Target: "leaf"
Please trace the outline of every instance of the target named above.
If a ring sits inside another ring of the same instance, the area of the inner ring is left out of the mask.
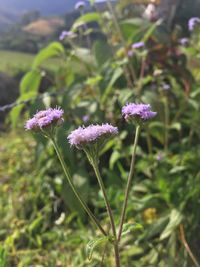
[[[44,221],[42,216],[40,214],[39,217],[38,217],[30,224],[28,228],[30,232],[30,233],[35,234],[39,232],[40,232],[41,226],[43,221]]]
[[[65,51],[64,48],[61,43],[57,42],[54,42],[50,44],[45,48],[40,51],[35,58],[34,62],[33,63],[33,68],[37,68],[39,66],[46,60],[53,57],[57,57],[61,55],[64,55]]]
[[[154,32],[159,25],[160,25],[162,20],[159,20],[155,22],[147,31],[144,35],[144,37],[142,39],[143,42],[145,43]]]
[[[86,247],[86,253],[89,260],[93,259],[92,258],[92,254],[93,256],[94,249],[103,244],[107,243],[109,241],[109,237],[103,237],[99,238],[96,238],[88,242],[87,246]]]
[[[120,159],[122,155],[119,151],[115,150],[114,150],[110,158],[109,165],[110,169],[113,170],[114,165],[118,159]]]
[[[118,67],[114,72],[112,77],[102,97],[102,104],[104,104],[108,96],[112,90],[112,87],[114,84],[123,73],[123,69],[120,67]]]
[[[100,22],[101,18],[100,14],[99,14],[96,12],[90,12],[92,13],[88,13],[83,15],[76,20],[72,26],[71,32],[72,31],[74,31],[79,27],[87,23],[94,22],[94,21],[98,23]]]
[[[23,102],[21,105],[18,105],[11,110],[9,114],[11,121],[12,127],[16,127],[17,123],[18,120],[21,112],[24,106]],[[18,102],[20,103],[21,102],[26,101],[36,96],[37,94],[37,92],[31,92],[33,91],[26,93],[25,93],[18,98]]]
[[[124,236],[132,232],[139,231],[137,230],[142,230],[143,228],[143,226],[141,224],[137,223],[127,223],[123,225],[122,236]]]
[[[166,227],[162,233],[160,237],[160,240],[162,240],[170,236],[172,232],[176,229],[181,222],[183,218],[182,214],[178,211],[178,210],[174,209],[171,211],[170,218],[169,222]]]
[[[100,40],[95,42],[93,48],[97,64],[101,67],[104,64],[110,59],[112,54],[110,46],[104,41]]]
[[[153,223],[147,231],[147,233],[145,234],[143,238],[148,239],[150,239],[156,236],[161,233],[168,223],[169,221],[169,217],[167,214],[167,216],[159,218],[155,223]]]
[[[22,79],[20,85],[20,91],[21,95],[23,94],[31,91],[34,92],[38,91],[39,86],[42,78],[41,73],[37,70],[32,70],[25,74]]]

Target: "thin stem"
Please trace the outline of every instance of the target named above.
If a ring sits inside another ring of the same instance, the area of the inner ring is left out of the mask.
[[[164,147],[166,154],[168,150],[169,134],[169,113],[168,102],[167,98],[165,99],[164,100],[164,105],[165,121],[165,138]]]
[[[113,234],[114,238],[114,242],[113,247],[114,245],[115,259],[116,267],[120,267],[120,262],[119,251],[117,237],[116,229],[113,215],[109,202],[106,191],[101,175],[99,171],[98,162],[97,160],[93,159],[92,159],[91,163],[94,169],[99,185],[101,190],[103,194],[104,199],[107,211],[110,221],[111,227]]]
[[[120,241],[125,217],[127,205],[129,192],[131,187],[131,184],[134,172],[135,166],[136,149],[137,147],[140,131],[141,126],[139,124],[136,128],[135,138],[133,147],[133,151],[132,156],[130,170],[129,174],[126,188],[125,193],[125,197],[122,210],[120,221],[120,223],[118,235],[118,242]]]
[[[104,236],[107,236],[107,234],[100,224],[99,222],[82,199],[82,198],[78,192],[77,191],[72,182],[72,178],[70,173],[61,154],[57,144],[55,140],[51,136],[51,140],[53,144],[55,150],[59,159],[64,172],[70,186],[76,196],[83,208],[86,212],[95,225],[96,225]]]
[[[113,17],[113,20],[116,30],[118,33],[121,40],[122,44],[126,51],[128,50],[127,47],[126,42],[124,38],[123,34],[119,25],[117,17],[112,5],[110,1],[111,0],[107,0],[107,5]],[[126,57],[128,61],[128,68],[133,79],[136,80],[136,75],[132,65],[129,58],[126,53]],[[132,86],[133,88],[133,82],[131,82]]]
[[[180,237],[181,241],[183,244],[185,248],[191,259],[196,267],[200,267],[199,262],[198,264],[197,260],[191,250],[189,245],[186,240],[185,235],[184,228],[182,224],[181,224],[179,228],[180,230]]]

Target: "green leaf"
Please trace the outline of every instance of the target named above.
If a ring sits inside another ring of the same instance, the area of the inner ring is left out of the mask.
[[[174,209],[171,211],[170,218],[169,222],[166,227],[162,233],[160,237],[160,240],[162,240],[170,236],[173,231],[179,226],[183,218],[182,214],[178,211],[178,210]]]
[[[86,247],[86,253],[89,260],[93,259],[92,258],[93,253],[95,248],[97,248],[97,247],[106,243],[109,241],[109,237],[99,237],[101,238],[96,238],[88,242],[87,246]]]
[[[18,105],[11,110],[9,114],[12,126],[12,127],[16,127],[20,114],[24,106],[23,102],[21,105]],[[37,94],[37,92],[31,92],[33,91],[25,93],[18,98],[18,102],[21,102],[26,101],[36,96]]]
[[[100,40],[101,41],[96,41],[94,44],[93,48],[97,64],[101,67],[103,65],[110,59],[112,54],[110,46],[104,41]]]
[[[123,225],[122,236],[124,236],[132,232],[138,231],[139,230],[143,230],[143,226],[141,224],[135,223],[127,223]]]
[[[114,72],[112,77],[102,97],[102,104],[104,104],[109,94],[111,93],[112,89],[112,88],[115,83],[123,73],[123,69],[120,67],[118,67]]]
[[[113,170],[113,168],[117,160],[121,158],[122,155],[119,151],[115,150],[114,150],[110,158],[109,165],[110,169]]]
[[[65,51],[64,48],[61,43],[57,42],[54,42],[50,44],[45,48],[40,51],[35,58],[34,62],[33,63],[33,68],[37,68],[39,66],[46,60],[50,58],[62,56],[61,55],[65,56],[64,55]]]
[[[72,31],[74,31],[79,27],[87,23],[94,22],[94,21],[98,23],[100,22],[101,18],[100,14],[96,12],[90,12],[92,13],[88,13],[83,15],[76,20],[72,26],[71,32]]]
[[[20,86],[20,91],[21,95],[28,92],[37,92],[41,81],[42,77],[40,72],[36,70],[32,70],[25,74],[21,81]]]
[[[161,24],[161,20],[159,20],[155,22],[147,31],[144,35],[144,37],[142,39],[143,43],[144,41],[145,43],[154,32],[159,25]]]

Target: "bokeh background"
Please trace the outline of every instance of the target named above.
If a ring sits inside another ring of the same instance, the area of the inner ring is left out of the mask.
[[[101,169],[116,223],[119,219],[130,162],[135,126],[127,124],[121,116],[121,107],[128,102],[149,103],[158,114],[142,131],[137,152],[136,171],[129,199],[126,222],[133,225],[123,237],[121,247],[122,267],[183,267],[200,266],[200,175],[199,161],[200,157],[200,28],[199,21],[192,30],[187,28],[190,17],[200,17],[200,0],[172,0],[150,1],[130,0],[108,1],[86,1],[83,8],[75,9],[76,0],[0,0],[0,267],[19,267],[42,266],[49,267],[114,266],[111,248],[105,244],[94,249],[92,259],[88,259],[86,248],[88,242],[100,234],[91,223],[77,202],[66,181],[51,144],[44,138],[37,134],[32,134],[24,130],[24,122],[38,110],[50,107],[61,106],[65,111],[65,121],[63,127],[58,128],[57,139],[60,147],[73,176],[73,181],[80,193],[106,229],[109,225],[102,197],[92,170],[82,152],[70,148],[66,138],[68,133],[80,125],[108,122],[119,127],[120,132],[118,137],[108,142],[101,152]],[[142,41],[142,47],[134,49],[132,45]],[[135,227],[138,223],[143,229]]]

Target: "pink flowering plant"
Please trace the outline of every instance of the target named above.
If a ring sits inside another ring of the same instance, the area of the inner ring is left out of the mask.
[[[97,238],[103,242],[107,242],[111,243],[114,249],[115,265],[117,267],[121,267],[120,252],[120,243],[123,232],[123,228],[125,220],[126,211],[129,193],[134,173],[136,150],[141,128],[144,123],[156,116],[156,112],[153,112],[150,105],[130,103],[122,108],[122,115],[127,122],[135,122],[136,128],[135,136],[132,154],[131,164],[129,174],[125,191],[124,202],[121,213],[121,219],[120,217],[119,227],[117,226],[104,183],[101,174],[99,167],[100,155],[100,151],[109,139],[114,138],[118,135],[118,128],[107,123],[99,125],[89,125],[88,127],[82,126],[74,130],[68,135],[67,140],[71,146],[84,151],[87,157],[89,162],[93,168],[95,174],[101,191],[103,195],[105,205],[110,223],[110,227],[111,231],[106,231],[102,226],[100,221],[93,213],[82,198],[80,194],[73,183],[71,172],[66,164],[58,146],[55,136],[57,127],[61,126],[64,120],[63,116],[65,112],[60,108],[51,108],[37,112],[33,117],[26,122],[25,129],[42,134],[51,141],[59,159],[65,175],[70,186],[81,205],[92,221],[100,231],[103,237]],[[89,252],[89,257],[90,259],[92,254],[91,249],[91,243],[89,242],[87,248]]]

